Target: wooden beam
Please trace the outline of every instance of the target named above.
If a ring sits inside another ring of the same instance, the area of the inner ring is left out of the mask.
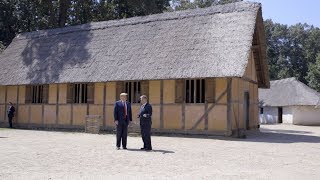
[[[207,132],[208,128],[208,112],[205,116],[205,129]],[[205,113],[207,111],[208,107],[208,103],[209,102],[205,101],[204,107]]]
[[[44,103],[41,103],[42,112],[41,117],[42,115],[41,119],[42,117],[42,123],[43,127],[45,123],[44,120]]]
[[[164,89],[164,82],[162,79],[160,82],[160,129],[163,129],[164,127],[163,112],[163,106],[164,92],[163,87]]]
[[[15,121],[17,122],[15,122],[17,125],[19,118],[19,113],[18,114],[17,112],[19,112],[19,87],[20,87],[18,84],[17,89],[17,93],[16,104],[16,114],[15,118],[16,116]]]
[[[106,113],[105,109],[106,103],[106,92],[107,94],[106,89],[106,83],[104,83],[103,92],[103,115],[102,119],[103,123],[103,128],[107,127],[106,126]]]
[[[58,83],[56,89],[57,87],[56,97],[56,123],[55,121],[56,126],[58,126],[59,116],[58,118],[59,114],[59,84]]]
[[[182,125],[181,129],[184,130],[185,128],[186,122],[185,118],[186,120],[185,115],[186,117],[185,112],[185,108],[186,110],[185,106],[185,102],[183,102],[181,107],[182,113],[181,111],[182,114],[181,119]]]
[[[254,44],[256,45],[252,45],[251,49],[254,50],[259,50],[260,49],[260,45],[258,44]]]
[[[31,103],[29,103],[28,106],[28,127],[30,125],[31,121]]]
[[[241,79],[248,82],[255,84],[258,84],[258,82],[254,81],[247,77],[242,77]]]
[[[232,101],[231,103],[232,99],[232,78],[228,78],[227,81],[227,130],[226,134],[227,136],[231,136],[232,134]]]
[[[195,124],[190,130],[194,130],[201,122],[201,121],[205,119],[206,116],[208,116],[208,114],[217,104],[216,102],[219,102],[223,97],[223,96],[227,94],[228,86],[225,90],[217,99],[206,111],[197,121]]]
[[[5,106],[4,111],[4,122],[7,122],[7,86],[5,86],[5,103],[4,108]]]

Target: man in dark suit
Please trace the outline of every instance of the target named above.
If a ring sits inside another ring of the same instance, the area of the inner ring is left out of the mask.
[[[138,114],[138,118],[140,118],[140,126],[142,139],[144,144],[143,148],[140,149],[148,151],[152,150],[151,139],[151,132],[152,118],[151,120],[152,114],[152,106],[148,103],[147,96],[143,95],[140,98],[141,105],[140,109],[140,113]]]
[[[15,109],[12,103],[10,102],[9,101],[8,114],[7,112],[8,116],[8,119],[10,127],[11,129],[12,127],[13,129],[12,120],[14,116]]]
[[[117,135],[116,133],[117,140],[116,144],[117,148],[118,151],[120,148],[121,140],[123,149],[127,149],[127,140],[128,126],[130,122],[131,120],[132,122],[132,113],[131,106],[129,102],[127,102],[127,94],[125,93],[121,93],[120,96],[120,100],[115,103],[114,110],[114,122],[116,126],[117,130]]]

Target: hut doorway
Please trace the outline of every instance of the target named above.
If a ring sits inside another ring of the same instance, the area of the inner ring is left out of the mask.
[[[283,112],[283,108],[282,107],[278,107],[278,123],[282,123],[283,122],[282,118]]]
[[[249,118],[249,111],[250,107],[249,109],[250,104],[249,101],[250,103],[249,98],[249,92],[245,92],[244,95],[244,102],[243,106],[244,106],[243,108],[244,112],[244,116],[245,126],[246,130],[249,130],[250,129]]]

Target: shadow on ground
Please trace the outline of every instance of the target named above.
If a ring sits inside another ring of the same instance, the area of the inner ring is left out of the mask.
[[[174,151],[164,150],[153,150],[151,151],[146,151],[148,152],[159,152],[163,154],[174,153],[176,153]],[[140,152],[147,152],[145,151],[140,149],[132,149],[128,148],[127,150],[129,151]]]
[[[320,143],[320,137],[318,136],[308,135],[313,133],[309,132],[306,132],[302,131],[302,132],[286,130],[274,130],[270,131],[266,131],[258,132],[252,135],[248,135],[246,139],[241,139],[241,141],[257,142],[274,143]],[[300,133],[302,134],[297,134]]]
[[[196,135],[185,135],[173,134],[165,135],[157,134],[157,136],[177,137],[184,138],[190,138],[211,139],[215,140],[232,141],[257,142],[270,143],[320,143],[320,136],[313,135],[312,136],[313,132],[305,131],[292,130],[274,129],[267,129],[261,128],[260,131],[251,132],[247,133],[247,134],[246,138],[240,139],[241,138],[231,137],[216,136]]]
[[[289,133],[304,134],[313,134],[313,132],[307,131],[303,131],[291,130],[275,129],[267,129],[261,128],[261,131],[265,132],[280,133]]]

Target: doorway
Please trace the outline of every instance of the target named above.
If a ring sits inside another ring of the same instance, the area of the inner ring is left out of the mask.
[[[283,108],[282,107],[278,107],[278,123],[283,123],[282,114],[283,116]]]
[[[244,105],[243,103],[244,116],[245,126],[246,130],[249,130],[250,128],[250,122],[249,113],[250,105],[249,92],[245,92],[244,95]]]

